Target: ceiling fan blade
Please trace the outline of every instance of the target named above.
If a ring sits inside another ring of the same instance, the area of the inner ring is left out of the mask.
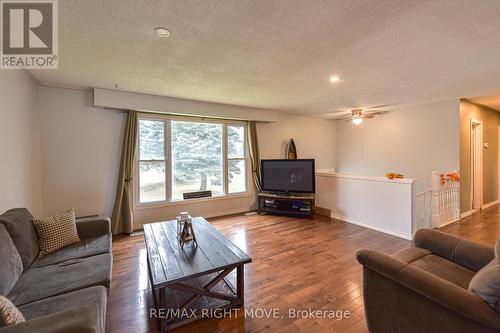
[[[342,116],[344,117],[340,117],[330,118],[333,120],[349,120],[353,118],[350,116]]]
[[[379,105],[362,108],[365,110],[369,110],[378,109],[389,107],[395,105],[393,104],[386,104],[382,105]]]
[[[353,117],[351,116],[353,115],[345,113],[347,114],[338,114],[340,115],[333,114],[335,115],[330,114],[328,115],[330,119],[337,120],[349,119]]]
[[[375,115],[365,115],[361,117],[365,119],[370,119],[375,118]]]
[[[405,104],[405,102],[401,102],[400,100],[400,102],[390,103],[392,104],[387,104],[372,106],[366,107],[362,109],[367,110],[379,109],[388,108],[392,109],[398,106]],[[390,111],[389,109],[388,111]]]
[[[349,115],[351,114],[351,110],[335,110],[331,112],[328,113],[336,116],[338,115],[339,116],[345,115]]]

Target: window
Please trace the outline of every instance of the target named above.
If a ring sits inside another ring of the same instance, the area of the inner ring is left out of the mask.
[[[222,196],[228,194],[242,193],[247,191],[247,173],[245,132],[246,128],[243,123],[237,124],[220,121],[203,122],[194,120],[187,120],[173,117],[151,118],[141,117],[139,121],[138,182],[138,200],[140,204],[183,200],[183,193],[208,190],[212,191],[212,196]]]
[[[246,190],[246,171],[245,148],[245,126],[238,125],[240,126],[230,125],[227,128],[227,158],[228,180],[228,193],[245,192]]]
[[[224,194],[223,183],[223,157],[222,136],[223,128],[222,124],[200,123],[181,121],[171,121],[172,155],[172,199],[182,199],[182,193],[189,192],[211,190],[213,195],[217,195]]]
[[[164,121],[150,120],[140,120],[139,125],[139,167],[140,181],[139,179],[140,189],[139,194],[141,203],[157,202],[166,200],[166,178],[165,139],[165,125]]]

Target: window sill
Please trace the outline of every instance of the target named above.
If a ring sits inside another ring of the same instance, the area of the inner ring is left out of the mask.
[[[204,198],[189,199],[183,200],[179,200],[160,202],[156,202],[148,204],[135,204],[134,210],[156,209],[159,208],[171,206],[186,205],[206,202],[224,200],[234,199],[254,196],[256,194],[249,192],[242,192],[240,193],[230,194],[226,195],[222,195]]]

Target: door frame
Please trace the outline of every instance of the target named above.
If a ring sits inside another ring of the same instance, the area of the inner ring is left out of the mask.
[[[471,160],[471,207],[473,212],[481,209],[483,204],[483,122],[480,120],[472,118],[470,124]]]
[[[497,166],[498,168],[497,173],[498,171],[497,178],[497,198],[496,203],[500,202],[500,124],[498,127],[498,135],[497,139],[498,141],[497,150],[498,148],[497,155]]]

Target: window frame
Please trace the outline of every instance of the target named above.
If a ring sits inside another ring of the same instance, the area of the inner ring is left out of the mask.
[[[134,183],[134,185],[137,189],[137,202],[141,205],[153,205],[167,201],[170,196],[168,192],[169,187],[167,185],[169,177],[169,171],[170,171],[168,167],[170,158],[170,144],[169,142],[170,138],[170,134],[169,132],[170,126],[167,126],[167,120],[163,119],[159,119],[151,117],[143,117],[138,119],[137,130],[136,153],[134,157],[135,161],[134,169],[133,180],[137,174],[137,184]],[[165,166],[165,200],[152,201],[148,202],[140,202],[140,189],[141,183],[139,175],[141,174],[139,170],[141,162],[164,162]],[[140,128],[139,121],[142,120],[146,120],[162,122],[163,123],[164,145],[163,160],[150,159],[146,160],[140,159],[141,152],[140,151]]]
[[[139,166],[141,161],[153,161],[151,160],[140,160],[140,136],[137,134],[136,147],[136,151],[134,159],[132,186],[134,209],[152,208],[203,201],[216,200],[245,196],[249,196],[249,161],[248,149],[246,140],[247,130],[247,123],[243,121],[195,117],[158,114],[140,113],[137,120],[138,133],[141,120],[147,120],[162,121],[164,125],[164,134],[165,182],[165,200],[140,203],[140,177]],[[222,156],[223,178],[223,193],[212,197],[189,199],[172,199],[172,165],[171,128],[171,121],[183,121],[199,123],[209,123],[222,125]],[[229,169],[228,171],[229,160],[243,160],[245,163],[245,191],[229,193]],[[228,139],[227,132],[228,126],[238,126],[244,128],[244,158],[228,158]]]
[[[224,192],[229,195],[234,194],[239,194],[248,192],[248,165],[247,142],[246,138],[247,132],[247,128],[246,124],[237,123],[233,122],[228,122],[223,128],[223,137],[225,138],[224,143],[225,147],[223,148],[225,161],[224,170],[225,176],[224,174],[225,185]],[[241,160],[245,162],[245,181],[244,179],[245,186],[245,190],[243,191],[229,193],[229,161],[239,161]],[[229,126],[238,127],[243,127],[243,150],[244,152],[243,157],[229,157],[228,152],[228,135],[227,131]]]

